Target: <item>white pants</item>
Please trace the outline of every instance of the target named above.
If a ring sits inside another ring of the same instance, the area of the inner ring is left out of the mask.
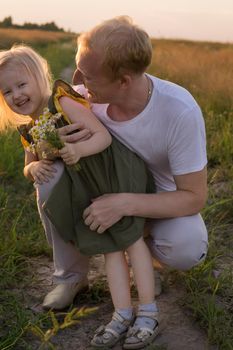
[[[154,258],[163,264],[176,269],[185,270],[189,269],[204,260],[207,252],[208,244],[207,230],[201,217],[198,213],[197,215],[169,219],[151,220],[151,235],[147,239],[147,243]],[[42,207],[43,203],[48,198],[51,191],[61,176],[64,169],[64,165],[62,161],[57,161],[53,164],[57,171],[53,179],[48,182],[41,185],[35,184],[37,195],[37,201],[39,213],[44,227],[47,239],[53,250],[54,266],[54,281],[57,283],[70,283],[75,282],[81,279],[87,274],[89,258],[87,256],[81,255],[77,248],[71,243],[65,243],[60,237],[55,228],[45,214]]]

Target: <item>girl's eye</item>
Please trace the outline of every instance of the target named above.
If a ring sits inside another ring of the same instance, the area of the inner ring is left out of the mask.
[[[26,83],[22,82],[24,83],[20,83],[19,86],[20,87],[22,87],[26,85]]]

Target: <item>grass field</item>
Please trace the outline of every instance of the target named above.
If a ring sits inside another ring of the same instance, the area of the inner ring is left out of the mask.
[[[9,49],[12,45],[17,44],[26,44],[31,46],[37,50],[41,55],[47,59],[51,67],[53,74],[54,78],[58,78],[60,73],[64,67],[72,65],[72,63],[74,67],[74,62],[76,46],[76,40],[77,36],[76,34],[59,32],[48,32],[37,30],[6,29],[0,28],[0,50]]]
[[[173,273],[178,283],[182,283],[187,291],[184,303],[206,331],[210,342],[218,345],[221,350],[233,349],[233,278],[232,274],[233,260],[233,240],[232,236],[233,220],[233,117],[233,45],[182,41],[153,40],[154,56],[149,72],[161,78],[170,80],[188,88],[198,101],[203,111],[207,130],[207,141],[209,164],[209,199],[202,213],[209,228],[210,244],[208,256],[203,265],[185,273]],[[23,151],[17,134],[13,131],[0,134],[0,297],[0,349],[31,349],[30,344],[24,336],[26,330],[31,324],[36,325],[41,324],[41,319],[24,308],[23,291],[20,295],[13,290],[19,286],[23,287],[30,283],[32,274],[30,270],[30,257],[51,254],[47,247],[37,213],[32,185],[22,177]],[[0,29],[0,49],[9,48],[12,43],[21,42],[29,43],[48,59],[56,79],[63,69],[74,62],[75,48],[75,36],[70,34],[15,30],[10,31]]]
[[[0,28],[0,35],[1,39],[0,44],[0,49],[5,49],[14,44],[21,42],[33,45],[34,46],[47,45],[53,43],[61,42],[65,42],[69,41],[75,37],[75,34],[64,32],[45,31],[37,30],[13,29],[15,28]]]

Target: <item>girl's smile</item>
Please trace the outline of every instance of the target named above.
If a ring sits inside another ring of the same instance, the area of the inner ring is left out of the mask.
[[[9,65],[0,71],[0,90],[6,102],[11,109],[15,112],[22,115],[30,115],[33,119],[37,119],[37,118],[43,109],[43,98],[38,85],[35,80],[33,76],[31,76],[24,66],[20,65],[13,65],[9,64]]]

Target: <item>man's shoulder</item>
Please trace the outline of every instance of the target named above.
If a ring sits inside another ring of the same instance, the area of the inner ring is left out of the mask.
[[[153,81],[155,92],[155,96],[163,102],[179,109],[192,109],[196,107],[199,108],[199,107],[195,99],[192,95],[187,89],[182,86],[181,86],[176,83],[153,76],[151,76],[152,81]]]

